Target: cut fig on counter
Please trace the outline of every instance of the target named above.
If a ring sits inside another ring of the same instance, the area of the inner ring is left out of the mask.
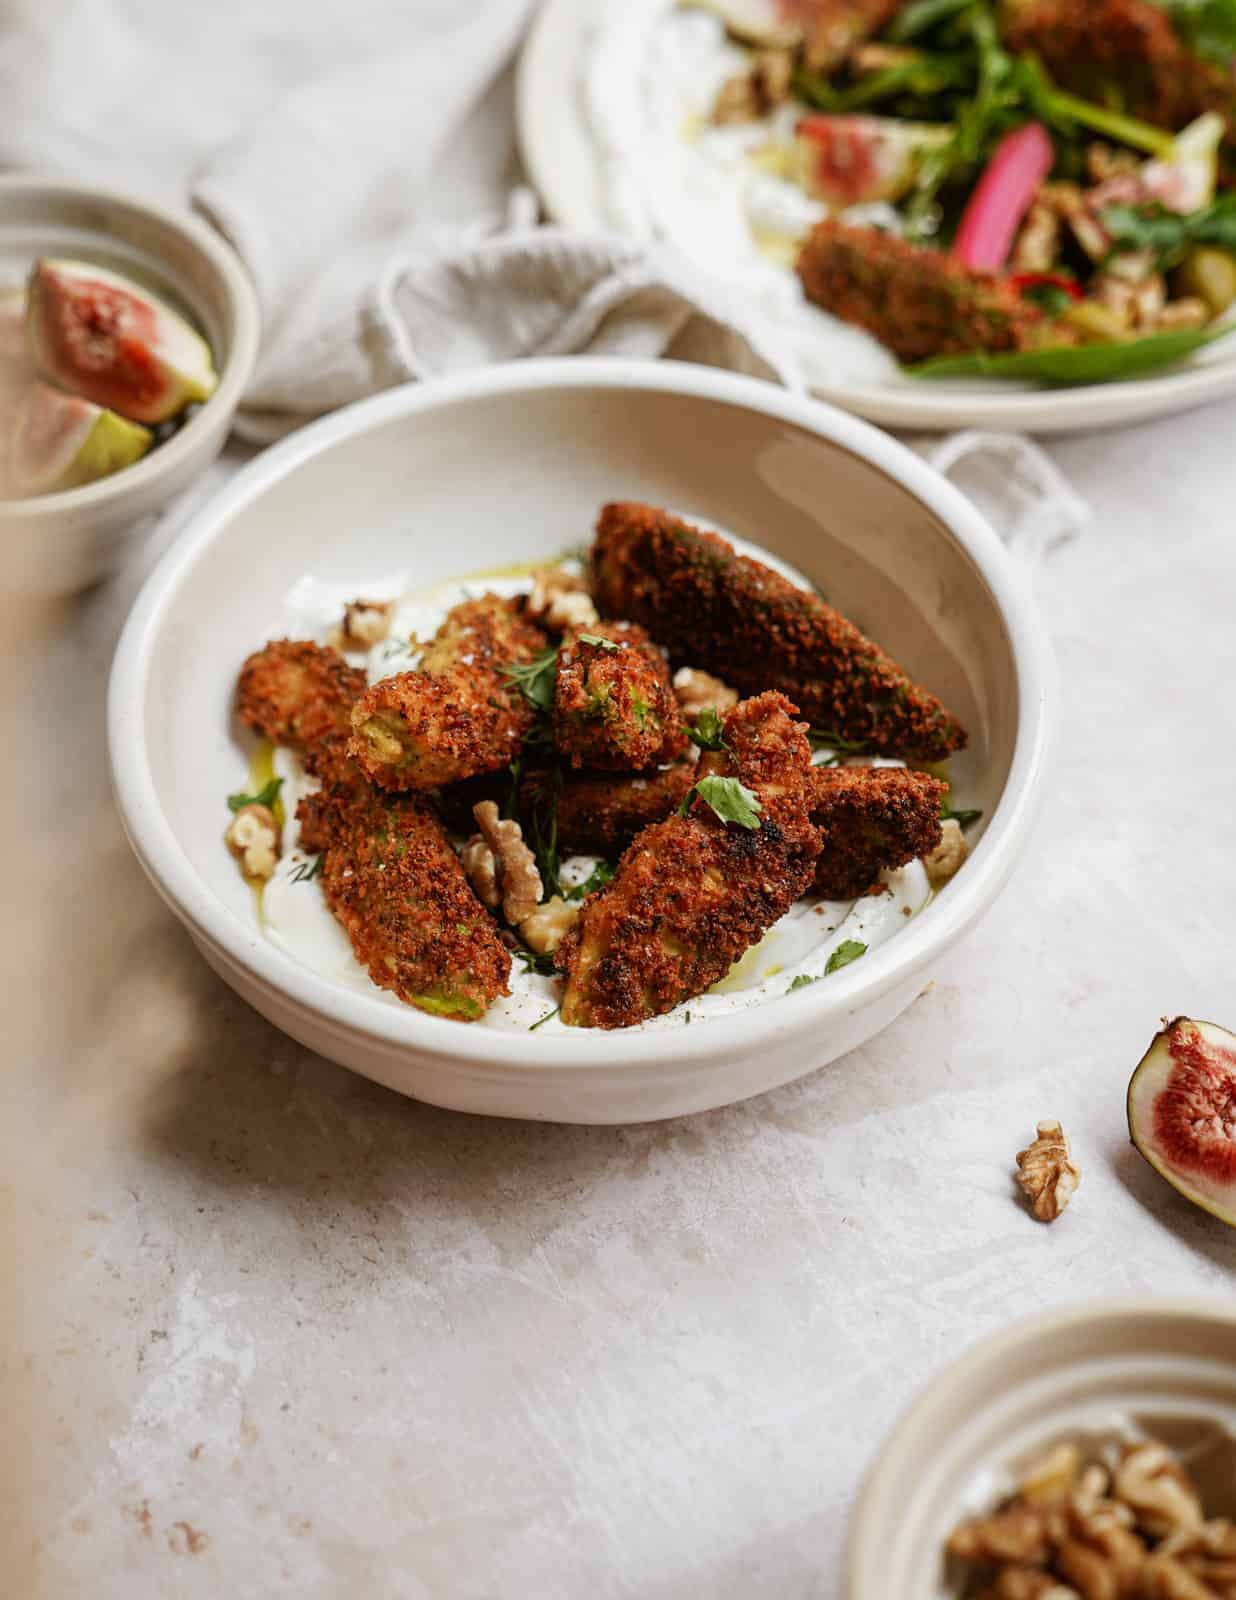
[[[7,468],[0,491],[22,498],[70,489],[94,482],[138,461],[152,445],[150,430],[78,397],[68,395],[40,381],[29,386],[16,408],[8,441]]]
[[[1129,1085],[1127,1105],[1129,1129],[1133,1143],[1152,1166],[1187,1199],[1236,1227],[1236,1035],[1213,1023],[1178,1017],[1157,1034],[1138,1066]]]
[[[88,262],[44,259],[36,263],[29,280],[27,326],[31,350],[41,373],[57,386],[135,422],[157,424],[169,420],[190,404],[208,399],[218,383],[209,346],[185,319],[131,280]]]

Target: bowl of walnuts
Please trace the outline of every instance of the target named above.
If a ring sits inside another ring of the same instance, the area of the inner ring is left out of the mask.
[[[852,1524],[847,1563],[847,1600],[1151,1600],[1236,1600],[1236,1307],[1218,1301],[1156,1299],[1099,1302],[1049,1313],[981,1343],[931,1385],[895,1428],[860,1493]]]

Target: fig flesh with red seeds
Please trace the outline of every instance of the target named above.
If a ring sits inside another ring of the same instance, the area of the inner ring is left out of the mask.
[[[27,329],[32,355],[42,374],[60,388],[138,423],[155,424],[174,418],[190,404],[207,400],[218,384],[209,345],[184,318],[132,280],[88,262],[42,259],[35,264],[28,284]]]
[[[1141,1154],[1180,1194],[1232,1226],[1236,1226],[1236,1035],[1213,1023],[1178,1017],[1158,1033],[1138,1066],[1129,1085],[1127,1105],[1130,1137]]]

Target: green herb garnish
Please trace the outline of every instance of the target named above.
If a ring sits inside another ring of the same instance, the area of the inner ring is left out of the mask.
[[[700,749],[708,751],[718,751],[727,747],[723,734],[723,722],[715,707],[705,707],[699,714],[693,726],[689,726],[687,730],[689,738]]]
[[[561,1005],[554,1008],[529,1027],[528,1031],[535,1031],[561,1012]]]
[[[547,713],[553,708],[558,658],[558,647],[551,647],[537,655],[531,662],[511,664],[503,667],[501,672],[517,685],[526,700],[540,711]]]
[[[235,793],[227,797],[227,805],[234,814],[251,805],[259,805],[268,808],[273,807],[278,798],[283,780],[275,776],[256,794]]]
[[[1227,194],[1203,209],[1184,215],[1173,212],[1158,204],[1105,206],[1098,213],[1098,218],[1112,239],[1115,252],[1148,250],[1153,254],[1159,267],[1166,268],[1177,264],[1191,244],[1209,244],[1236,254],[1236,196]]]
[[[953,809],[945,802],[941,802],[940,817],[942,821],[955,820],[964,831],[982,818],[983,812],[979,809]]]
[[[809,739],[816,748],[826,748],[842,754],[865,754],[869,752],[869,746],[865,741],[848,739],[836,731],[814,727],[809,730]]]
[[[526,970],[545,976],[555,976],[557,971],[555,966],[552,952],[538,953],[524,946],[517,946],[512,953],[523,962]]]
[[[291,881],[297,883],[310,881],[321,876],[323,862],[323,858],[320,854],[310,862],[306,861],[299,863],[291,875]]]
[[[577,642],[587,644],[611,652],[616,652],[624,648],[624,644],[590,633],[580,633]]]
[[[722,822],[732,822],[752,831],[760,827],[761,802],[756,794],[741,783],[739,779],[708,774],[690,789],[679,808],[679,815],[686,816],[695,798],[702,800]]]
[[[580,883],[565,890],[565,898],[572,901],[585,899],[588,895],[612,882],[617,870],[606,861],[600,860],[593,868],[587,879]]]
[[[563,777],[560,767],[553,767],[547,775],[547,783],[540,784],[530,796],[526,816],[521,819],[524,825],[524,833],[534,852],[545,893],[551,897],[562,892],[560,878],[561,861],[558,840],[558,804],[562,789]]]
[[[845,939],[831,954],[825,967],[825,975],[829,975],[862,957],[867,951],[867,945],[859,941]]]
[[[800,974],[791,981],[786,992],[790,993],[815,983],[818,979],[818,975],[814,976],[805,974]]]

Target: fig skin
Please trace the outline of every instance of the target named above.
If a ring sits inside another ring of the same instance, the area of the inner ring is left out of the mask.
[[[209,346],[184,319],[134,281],[88,262],[43,259],[35,263],[28,285],[27,331],[31,353],[41,373],[57,386],[138,423],[155,424],[170,420],[192,403],[207,400],[218,385]]]
[[[0,491],[22,499],[76,488],[99,480],[136,462],[149,450],[154,438],[149,430],[79,397],[68,395],[38,381],[29,386],[16,408],[7,445],[7,469]]]
[[[1149,1164],[1186,1199],[1236,1228],[1236,1035],[1216,1024],[1177,1016],[1157,1034],[1132,1076],[1126,1100],[1130,1140]]]

